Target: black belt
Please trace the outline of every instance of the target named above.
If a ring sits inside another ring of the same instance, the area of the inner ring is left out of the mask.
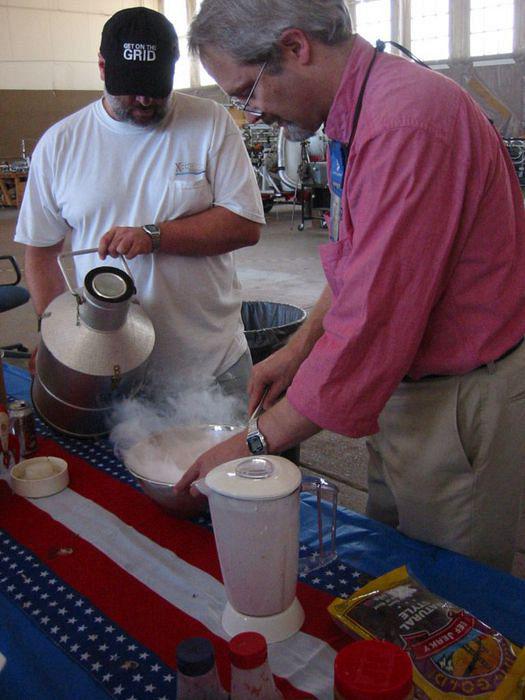
[[[482,368],[493,363],[500,361],[507,357],[520,347],[522,345],[524,338],[522,337],[517,343],[493,361],[486,363],[474,368],[469,371],[474,371]],[[444,378],[456,375],[429,374],[419,378],[420,379],[415,379],[406,374],[401,381],[404,382],[416,382],[436,378]]]

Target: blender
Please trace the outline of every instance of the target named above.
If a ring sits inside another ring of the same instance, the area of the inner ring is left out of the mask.
[[[198,489],[208,497],[217,548],[227,599],[222,618],[222,626],[231,637],[243,631],[254,631],[263,634],[268,643],[282,641],[297,632],[303,624],[304,612],[296,596],[297,579],[299,567],[299,511],[302,474],[295,464],[280,456],[267,455],[233,460],[215,468],[202,480],[195,483]],[[335,513],[336,499],[332,503]],[[324,556],[323,565],[329,560]]]

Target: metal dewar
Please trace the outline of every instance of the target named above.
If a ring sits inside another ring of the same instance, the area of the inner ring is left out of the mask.
[[[107,434],[109,429],[107,420],[113,403],[118,398],[133,396],[143,385],[149,358],[154,346],[155,334],[151,320],[132,297],[136,292],[132,276],[126,261],[122,258],[125,271],[115,267],[105,266],[95,268],[86,275],[83,288],[77,291],[72,287],[62,263],[63,258],[97,251],[96,248],[58,255],[58,261],[69,289],[51,302],[42,316],[41,337],[36,360],[36,370],[32,386],[32,399],[36,410],[45,422],[61,432],[79,437],[93,437]]]

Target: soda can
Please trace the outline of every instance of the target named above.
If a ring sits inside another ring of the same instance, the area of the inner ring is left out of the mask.
[[[34,412],[30,404],[23,400],[14,400],[8,404],[8,413],[11,431],[16,437],[18,441],[20,459],[24,459],[31,456],[36,452],[37,448],[36,429]]]

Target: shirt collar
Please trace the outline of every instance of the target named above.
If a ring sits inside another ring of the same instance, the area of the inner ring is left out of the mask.
[[[325,132],[329,138],[345,143],[349,143],[352,127],[352,118],[355,110],[356,104],[368,67],[373,55],[374,47],[362,37],[356,34],[348,58],[339,86],[333,101],[326,121]]]

